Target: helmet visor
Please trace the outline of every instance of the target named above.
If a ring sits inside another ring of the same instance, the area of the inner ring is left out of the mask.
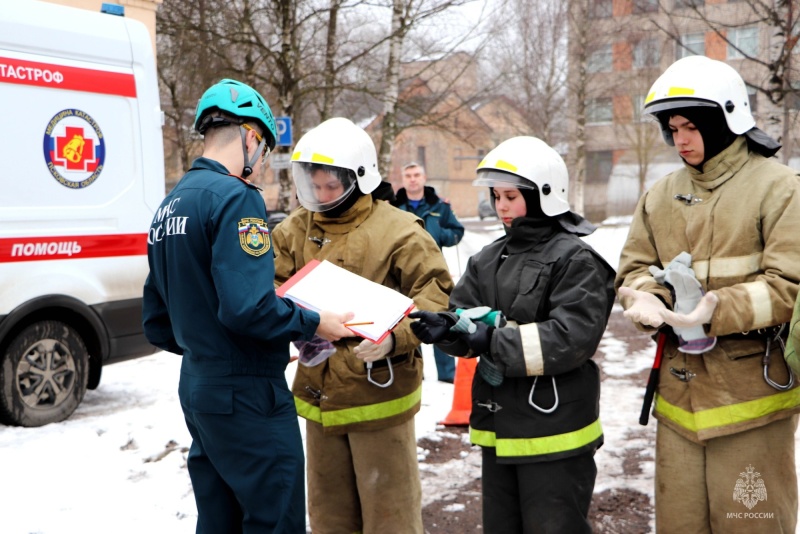
[[[477,172],[477,177],[471,184],[477,186],[500,187],[535,190],[536,187],[534,183],[515,174],[510,173],[493,169],[479,169]]]
[[[298,199],[301,205],[312,212],[323,212],[337,207],[352,193],[356,186],[356,180],[353,172],[348,169],[315,163],[299,162],[292,162],[292,175],[296,187]]]
[[[703,107],[720,107],[717,103],[705,100],[682,98],[675,98],[673,99],[669,99],[657,101],[645,105],[644,113],[655,114],[663,111],[674,110],[678,110],[682,108]]]

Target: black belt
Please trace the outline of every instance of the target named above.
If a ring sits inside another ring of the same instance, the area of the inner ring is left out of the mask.
[[[387,361],[391,361],[393,367],[404,362],[408,359],[409,353],[404,354],[388,358],[389,359],[381,359],[373,362],[372,367],[373,369],[387,367]]]
[[[741,340],[759,340],[774,339],[777,333],[781,332],[781,336],[785,340],[788,336],[789,329],[785,327],[786,323],[780,325],[776,325],[751,331],[731,334],[723,336],[722,337],[726,339]]]

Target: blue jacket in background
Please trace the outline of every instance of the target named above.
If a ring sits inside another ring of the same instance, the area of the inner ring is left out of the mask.
[[[201,157],[194,161],[192,167],[162,203],[151,224],[148,240],[148,257],[150,272],[144,287],[143,319],[145,335],[154,346],[184,356],[183,371],[200,376],[245,375],[282,376],[289,359],[289,341],[296,339],[312,339],[319,322],[319,315],[276,296],[274,288],[274,261],[264,201],[256,187],[229,174],[226,168],[215,161]]]
[[[399,209],[413,213],[423,219],[426,229],[435,240],[439,248],[453,246],[459,243],[464,233],[464,228],[456,218],[449,204],[440,199],[432,187],[425,186],[423,198],[415,210],[409,202],[405,188],[399,189],[396,195],[396,199],[392,204]]]

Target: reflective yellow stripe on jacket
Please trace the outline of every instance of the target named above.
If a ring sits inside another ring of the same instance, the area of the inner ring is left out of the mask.
[[[763,398],[731,405],[712,408],[692,413],[670,403],[656,393],[655,398],[655,412],[674,422],[682,427],[694,432],[731,425],[757,419],[778,411],[795,408],[800,402],[800,388],[796,388],[789,391],[775,394]]]
[[[302,417],[321,424],[325,427],[331,427],[355,423],[385,419],[405,412],[413,408],[421,399],[422,385],[409,395],[385,402],[330,411],[322,411],[319,406],[313,405],[295,396],[295,403],[298,414]]]
[[[562,434],[533,438],[503,438],[497,439],[494,432],[475,429],[470,426],[470,436],[471,442],[477,445],[496,448],[496,456],[501,457],[511,457],[538,456],[568,451],[580,448],[593,442],[601,437],[603,433],[599,419],[583,428]]]

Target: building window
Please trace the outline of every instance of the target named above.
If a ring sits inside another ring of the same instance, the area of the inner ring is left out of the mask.
[[[701,7],[705,5],[705,0],[676,0],[676,7],[680,8],[681,7]]]
[[[677,44],[677,58],[679,59],[693,55],[705,55],[705,33],[700,32],[694,33],[684,34],[680,36],[680,43]]]
[[[642,94],[640,95],[635,95],[631,96],[632,105],[633,109],[633,116],[634,122],[648,122],[648,115],[644,111],[644,107],[646,95]]]
[[[758,103],[757,96],[758,92],[756,87],[748,84],[746,84],[746,87],[748,95],[749,105],[751,113],[755,113],[757,110],[757,101]]]
[[[611,98],[599,98],[588,100],[586,108],[586,118],[587,124],[611,123],[613,118],[613,102]]]
[[[633,3],[632,10],[633,14],[653,13],[658,12],[659,6],[659,0],[634,0]]]
[[[612,61],[613,57],[611,44],[601,46],[590,54],[587,60],[587,70],[589,73],[610,72],[612,71]]]
[[[786,99],[788,109],[794,110],[795,111],[800,110],[800,89],[793,82],[792,86],[792,90],[783,97]]]
[[[758,56],[758,31],[757,27],[747,27],[745,28],[734,28],[729,30],[727,36],[729,43],[727,49],[727,59],[735,59]]]
[[[613,165],[613,151],[595,151],[593,152],[587,152],[586,159],[586,180],[587,184],[596,183],[607,183],[611,173]]]
[[[417,157],[416,162],[420,165],[427,170],[426,159],[426,151],[425,146],[418,146],[417,149]]]
[[[639,69],[658,66],[660,61],[660,56],[659,41],[655,39],[643,39],[634,45],[633,54],[633,64],[634,68]]]
[[[611,18],[613,15],[613,0],[590,0],[589,13],[589,18],[597,19],[604,18]]]
[[[788,108],[795,111],[800,110],[800,81],[791,81],[784,96]]]

